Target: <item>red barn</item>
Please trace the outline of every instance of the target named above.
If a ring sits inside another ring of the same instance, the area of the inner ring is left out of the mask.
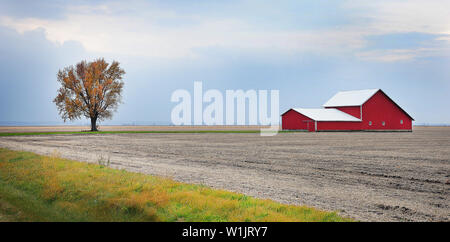
[[[363,90],[339,92],[323,105],[324,108],[316,109],[292,108],[282,114],[282,130],[329,131],[412,131],[412,121],[415,120],[390,98],[380,89],[371,89],[369,90]]]

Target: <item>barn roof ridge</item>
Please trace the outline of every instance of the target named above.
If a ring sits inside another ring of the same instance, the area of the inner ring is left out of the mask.
[[[381,89],[362,89],[362,90],[340,91],[337,93],[324,104],[323,107],[333,107],[354,106],[360,106],[364,104],[366,102]]]

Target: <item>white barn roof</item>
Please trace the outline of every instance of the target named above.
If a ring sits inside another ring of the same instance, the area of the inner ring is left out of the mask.
[[[297,108],[292,109],[316,121],[361,121],[361,120],[357,118],[339,110],[335,109],[315,109]]]
[[[339,92],[326,102],[323,106],[326,107],[353,106],[361,106],[376,93],[381,89],[368,89],[366,90],[347,91]]]

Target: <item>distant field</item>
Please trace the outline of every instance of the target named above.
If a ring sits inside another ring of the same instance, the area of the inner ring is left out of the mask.
[[[99,161],[100,164],[90,164],[60,159],[56,152],[52,157],[35,155],[34,153],[13,151],[0,148],[0,221],[318,221],[351,221],[331,212],[326,212],[303,206],[292,206],[280,204],[269,200],[262,200],[235,193],[220,190],[216,190],[200,185],[194,185],[177,182],[170,179],[106,168],[107,160]]]
[[[166,131],[207,131],[211,130],[220,131],[258,131],[262,128],[268,127],[266,126],[99,126],[99,131]],[[51,132],[75,132],[88,131],[90,127],[84,126],[0,126],[0,133],[12,133],[25,132],[29,133],[34,132],[42,133]]]
[[[58,151],[64,158],[95,163],[103,157],[111,160],[111,167],[136,172],[169,177],[182,182],[201,184],[215,188],[233,191],[260,198],[269,198],[283,203],[312,206],[329,211],[339,211],[340,215],[347,216],[364,221],[450,221],[450,127],[414,127],[413,133],[308,133],[304,132],[282,133],[272,137],[262,137],[257,133],[137,133],[65,134],[0,137],[0,147],[18,150],[24,150],[46,155]]]
[[[266,128],[269,126],[104,126],[99,131],[93,132],[84,129],[88,127],[80,126],[0,126],[0,136],[11,136],[34,135],[44,135],[67,134],[109,134],[132,133],[260,133],[261,128]],[[295,132],[293,131],[278,131],[281,132]]]
[[[259,133],[259,130],[168,130],[164,131],[164,130],[159,131],[153,130],[155,131],[103,131],[87,132],[83,131],[79,132],[68,132],[64,131],[54,132],[8,132],[0,133],[0,137],[3,136],[22,136],[41,135],[76,134],[82,135],[103,134],[142,134],[149,133],[147,134],[155,133],[153,134],[160,133]],[[279,131],[282,132],[288,132],[286,131]],[[288,131],[291,132],[293,131]]]
[[[239,131],[248,132],[259,132],[261,128],[268,128],[268,126],[261,126],[257,125],[251,126],[241,126],[237,125],[229,126],[171,126],[101,126],[99,128],[100,132],[96,133],[123,133],[130,132],[143,133],[174,132],[172,133],[181,132],[191,133],[202,132],[235,132]],[[60,126],[0,126],[0,135],[4,136],[8,133],[18,133],[29,134],[33,133],[42,134],[51,134],[63,132],[67,134],[74,133],[86,133],[90,128],[86,126],[66,126],[62,125]],[[413,130],[419,130],[428,129],[426,130],[435,129],[450,128],[450,127],[428,126],[414,126]]]

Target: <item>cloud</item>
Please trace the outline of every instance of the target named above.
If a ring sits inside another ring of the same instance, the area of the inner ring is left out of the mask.
[[[429,57],[441,57],[450,56],[450,42],[446,40],[450,35],[436,34],[429,34],[413,32],[414,33],[401,33],[378,35],[372,35],[367,37],[368,42],[367,46],[356,54],[357,57],[364,60],[385,62],[406,61],[421,59]]]
[[[364,60],[375,61],[389,62],[404,61],[410,61],[417,58],[434,57],[443,56],[444,54],[441,49],[425,48],[419,48],[415,49],[400,49],[378,50],[360,52],[355,55]]]
[[[80,43],[70,41],[66,42],[62,45],[57,45],[48,41],[45,36],[42,30],[28,31],[22,35],[13,30],[4,27],[0,27],[0,73],[3,73],[0,77],[0,121],[12,121],[16,120],[27,121],[55,121],[58,116],[52,100],[57,89],[56,75],[58,70],[85,57],[85,52]]]
[[[108,5],[82,6],[68,6],[65,10],[65,18],[57,19],[27,18],[6,16],[0,17],[0,24],[12,28],[21,33],[38,29],[44,29],[48,40],[62,44],[66,41],[72,40],[80,42],[88,51],[132,55],[140,55],[150,57],[174,58],[187,57],[197,57],[196,49],[212,47],[221,48],[231,48],[240,50],[295,53],[309,51],[335,53],[362,47],[365,40],[351,32],[334,30],[305,31],[297,30],[266,30],[251,24],[241,18],[212,18],[190,13],[186,14],[163,9],[130,7],[117,3]],[[172,25],[174,23],[189,23]]]
[[[355,11],[355,16],[368,20],[363,22],[360,25],[374,32],[378,32],[379,34],[386,33],[413,32],[417,32],[433,34],[448,34],[450,30],[450,16],[449,12],[450,6],[450,2],[446,0],[432,0],[428,1],[416,0],[410,0],[406,1],[400,0],[376,1],[363,0],[359,1],[349,1],[345,3],[346,7]]]
[[[248,50],[258,50],[287,52],[314,51],[326,51],[333,52],[362,47],[362,40],[351,34],[334,31],[309,32],[305,31],[265,31],[255,30],[244,22],[229,19],[216,21],[207,20],[191,26],[179,28],[172,28],[162,27],[143,19],[135,19],[128,17],[113,17],[106,15],[95,15],[69,14],[65,20],[46,20],[30,18],[26,19],[16,19],[4,17],[0,20],[2,24],[16,30],[21,33],[39,28],[44,29],[48,39],[61,44],[66,41],[73,40],[81,42],[87,50],[102,53],[113,53],[131,55],[141,55],[149,57],[175,58],[186,57],[196,57],[195,49],[208,47],[229,48]],[[132,30],[136,28],[140,30]]]
[[[367,37],[398,33],[408,33],[413,32],[439,35],[443,48],[450,42],[450,17],[448,13],[449,1],[414,1],[348,1],[339,6],[339,12],[343,17],[333,15],[333,19],[346,19],[337,25],[330,21],[328,26],[321,21],[321,28],[305,28],[304,23],[308,19],[298,19],[298,28],[285,28],[282,21],[278,21],[278,27],[273,25],[273,18],[284,19],[283,12],[271,11],[268,19],[260,18],[259,22],[242,15],[234,14],[230,8],[223,8],[228,13],[215,17],[207,13],[207,9],[196,11],[190,9],[186,11],[151,2],[135,1],[131,3],[115,2],[90,4],[66,5],[57,9],[62,9],[59,18],[45,18],[37,16],[28,17],[4,15],[0,17],[0,25],[7,26],[21,33],[38,29],[44,30],[46,38],[53,42],[61,44],[67,41],[79,41],[87,51],[109,55],[123,55],[173,59],[186,58],[198,58],[206,53],[197,50],[214,48],[273,54],[298,54],[313,52],[320,55],[335,56],[341,55],[381,61],[398,61],[415,58],[422,55],[416,53],[434,53],[438,51],[422,51],[415,47],[397,46],[391,50],[377,50],[376,45],[370,50],[366,50],[371,41]],[[421,48],[439,49],[441,47],[425,40]],[[254,15],[262,14],[249,7],[251,2],[244,1],[241,5],[249,11],[255,11]],[[269,11],[267,6],[260,6],[264,15]],[[281,1],[279,5],[293,5]],[[274,10],[282,7],[273,5]],[[286,18],[291,20],[292,14]],[[313,21],[319,21],[316,16]]]

